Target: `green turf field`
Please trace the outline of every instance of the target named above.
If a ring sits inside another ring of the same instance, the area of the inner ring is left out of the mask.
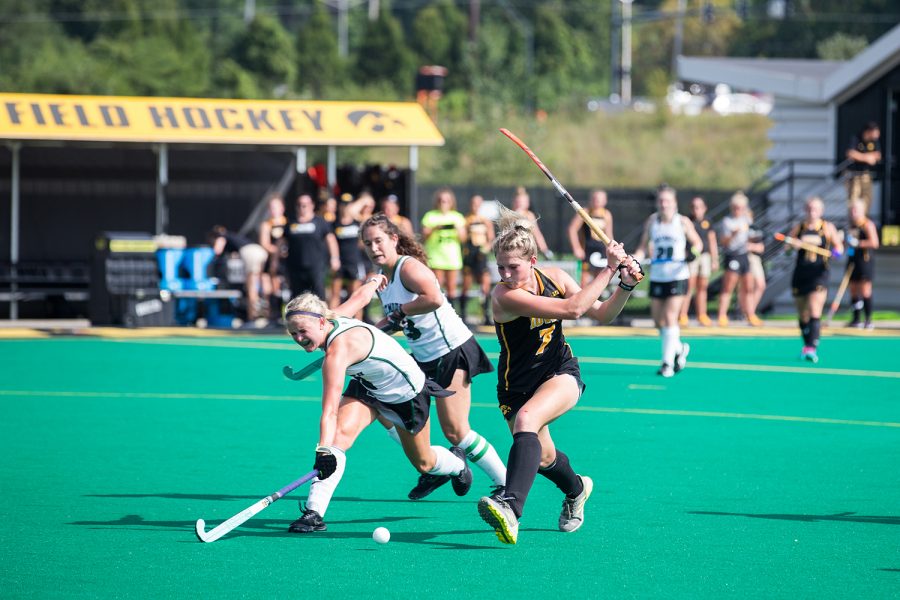
[[[200,544],[193,535],[194,522],[201,517],[212,527],[310,470],[317,436],[320,379],[294,383],[281,377],[282,365],[302,366],[311,358],[281,337],[226,336],[215,338],[100,339],[68,337],[0,341],[0,488],[0,576],[3,598],[186,597],[407,598],[790,597],[896,598],[900,588],[900,378],[897,367],[900,337],[825,337],[818,366],[798,362],[799,338],[693,337],[689,368],[669,381],[655,376],[660,344],[654,337],[572,338],[589,389],[578,406],[551,427],[578,472],[593,476],[596,485],[582,530],[569,535],[556,530],[562,494],[539,476],[526,508],[518,546],[502,546],[476,514],[478,496],[488,491],[489,479],[477,470],[471,494],[458,499],[448,485],[423,502],[405,500],[417,476],[394,443],[373,426],[349,453],[346,475],[326,517],[329,531],[305,536],[285,533],[307,488],[302,487],[214,544]],[[476,380],[471,422],[505,457],[511,441],[496,406],[494,376]],[[381,524],[393,532],[388,546],[375,545],[370,533]],[[497,341],[487,336],[482,344],[496,358]],[[434,421],[432,440],[445,444]]]

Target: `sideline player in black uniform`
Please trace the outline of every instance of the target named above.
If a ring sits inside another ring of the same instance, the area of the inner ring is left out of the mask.
[[[639,267],[617,242],[610,243],[606,251],[607,265],[583,290],[567,273],[556,267],[536,268],[538,248],[534,235],[534,223],[501,206],[498,235],[493,246],[501,281],[492,292],[493,315],[501,349],[498,366],[498,403],[514,438],[507,464],[506,488],[480,499],[478,508],[481,516],[494,530],[501,543],[516,544],[518,535],[518,522],[537,472],[552,481],[565,495],[559,522],[560,531],[569,532],[577,530],[583,524],[585,503],[591,494],[593,483],[589,477],[576,475],[565,454],[554,446],[548,425],[576,405],[584,388],[577,360],[566,343],[562,330],[562,319],[577,319],[586,314],[604,323],[612,321],[621,311],[637,281],[634,276]],[[606,302],[596,300],[621,265],[622,284]]]
[[[873,221],[866,216],[865,209],[866,205],[864,200],[855,200],[850,203],[850,215],[848,231],[845,240],[850,248],[848,252],[848,268],[853,265],[853,271],[850,276],[849,285],[853,315],[849,327],[872,329],[872,283],[874,272],[874,251],[879,248],[879,242],[877,229]],[[865,315],[864,325],[860,318],[863,311]]]
[[[467,239],[463,246],[463,280],[459,303],[459,315],[465,322],[466,318],[467,291],[475,284],[480,287],[483,295],[483,318],[484,325],[490,325],[490,291],[491,281],[487,263],[488,255],[495,236],[494,227],[491,220],[479,213],[483,203],[483,196],[475,194],[471,197],[469,213],[465,216],[466,222]]]
[[[706,215],[707,211],[707,206],[704,199],[696,195],[691,202],[690,218],[702,242],[702,248],[699,255],[691,261],[692,254],[688,254],[690,276],[688,288],[688,295],[683,305],[679,321],[679,326],[685,326],[689,324],[688,315],[692,297],[694,302],[697,320],[702,326],[711,326],[712,322],[708,314],[708,286],[712,273],[718,271],[719,267],[718,244],[715,230]]]
[[[797,308],[800,328],[804,343],[800,357],[814,363],[818,362],[817,350],[820,336],[822,312],[826,299],[829,276],[829,259],[815,252],[799,248],[798,241],[790,244],[798,250],[798,254],[791,285]],[[832,223],[823,220],[824,204],[819,197],[814,196],[807,199],[805,206],[806,215],[804,221],[793,227],[789,235],[800,242],[829,250],[833,256],[840,256],[843,252],[843,246]]]
[[[331,282],[331,292],[329,300],[329,308],[334,309],[343,302],[342,292],[346,284],[348,298],[361,286],[366,274],[366,267],[362,248],[359,237],[361,223],[354,218],[352,210],[353,197],[349,194],[344,194],[338,204],[337,214],[333,224],[333,232],[337,241],[340,265]],[[362,320],[362,310],[355,315],[358,320]]]
[[[575,257],[581,262],[580,268],[581,273],[580,286],[585,287],[589,279],[606,266],[605,246],[601,240],[595,236],[588,225],[576,214],[570,222],[568,229],[569,240]],[[597,189],[592,192],[587,210],[594,222],[610,239],[614,239],[613,230],[613,216],[607,208],[607,195],[605,191]]]
[[[262,289],[268,300],[268,315],[270,321],[275,322],[280,318],[282,301],[282,286],[286,272],[284,258],[287,254],[285,235],[288,223],[283,199],[279,196],[273,196],[268,203],[269,217],[261,223],[259,231],[259,244],[269,253],[262,279]]]
[[[303,194],[298,197],[296,204],[296,217],[288,226],[286,237],[288,250],[286,261],[292,296],[297,296],[306,291],[311,291],[321,298],[325,298],[325,277],[328,266],[335,273],[340,266],[337,242],[333,234],[331,225],[315,213],[315,203],[310,195]]]

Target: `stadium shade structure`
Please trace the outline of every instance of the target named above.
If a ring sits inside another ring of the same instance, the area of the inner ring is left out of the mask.
[[[420,104],[409,102],[247,100],[150,97],[119,97],[0,93],[0,140],[5,140],[12,153],[11,173],[10,261],[14,269],[19,257],[20,153],[23,144],[125,144],[154,148],[157,158],[156,205],[156,234],[164,234],[165,190],[168,180],[168,149],[169,145],[282,148],[295,153],[297,172],[306,171],[306,148],[312,146],[327,147],[327,178],[330,187],[336,181],[337,148],[342,146],[409,147],[409,171],[413,179],[418,166],[418,147],[423,146],[442,146],[445,140]],[[10,317],[16,318],[16,302],[13,298]],[[415,187],[411,181],[410,188],[413,195]]]

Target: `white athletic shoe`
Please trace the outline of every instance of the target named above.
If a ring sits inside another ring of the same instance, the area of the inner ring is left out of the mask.
[[[584,506],[591,494],[593,487],[593,483],[590,477],[584,476],[579,476],[583,484],[583,492],[573,499],[566,496],[562,505],[562,510],[559,519],[559,529],[564,532],[574,532],[582,526],[584,519]]]
[[[682,343],[682,347],[681,352],[676,355],[675,359],[674,372],[677,373],[681,371],[686,365],[688,355],[690,350],[690,346],[686,343]]]
[[[665,378],[669,378],[674,376],[675,372],[672,366],[666,363],[663,363],[657,372],[657,374]]]

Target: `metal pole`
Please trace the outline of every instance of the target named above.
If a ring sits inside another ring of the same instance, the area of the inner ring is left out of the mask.
[[[368,0],[368,17],[369,21],[377,21],[379,15],[380,9],[380,5],[379,0]]]
[[[621,46],[620,39],[621,17],[621,13],[619,2],[613,2],[611,5],[611,61],[611,67],[610,96],[616,95],[620,98],[621,91],[619,86],[620,78],[620,62],[619,53]]]
[[[156,218],[155,231],[156,235],[162,235],[166,231],[168,220],[165,193],[165,189],[168,183],[168,153],[166,144],[160,144],[157,149],[158,159],[158,169],[156,185]]]
[[[13,142],[10,147],[12,153],[11,176],[11,194],[10,249],[11,277],[10,320],[18,320],[18,299],[17,266],[19,259],[20,181],[20,155],[21,143]]]
[[[632,0],[621,0],[623,13],[622,22],[622,57],[621,80],[621,96],[623,104],[630,105],[632,97],[632,84],[631,77],[632,55],[632,42],[631,38],[632,16]]]
[[[336,146],[328,146],[327,153],[327,182],[329,189],[329,194],[331,194],[334,189],[336,181],[337,160],[336,155]]]
[[[255,0],[245,0],[244,9],[244,22],[247,23],[251,22],[255,17]]]
[[[686,9],[686,4],[687,0],[678,0],[675,29],[673,48],[672,65],[672,78],[677,78],[677,59],[682,54],[683,48],[684,20]]]
[[[418,207],[418,192],[416,180],[416,173],[418,169],[418,146],[409,146],[409,172],[407,184],[408,202],[408,217],[412,223],[414,228],[418,230],[419,226]]]
[[[348,48],[349,44],[348,39],[348,0],[338,0],[337,6],[338,10],[338,38],[339,54],[342,58],[346,58],[349,52]]]

